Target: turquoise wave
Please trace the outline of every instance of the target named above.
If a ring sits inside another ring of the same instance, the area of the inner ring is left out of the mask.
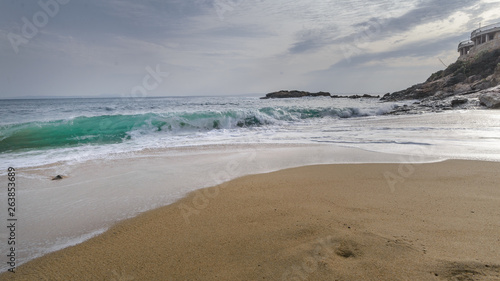
[[[292,121],[330,116],[343,117],[360,116],[356,109],[312,109],[290,108],[274,108],[268,107],[253,111],[244,111],[230,110],[222,112],[210,111],[159,114],[155,113],[150,113],[131,115],[107,115],[88,117],[78,117],[68,120],[59,120],[43,122],[31,122],[18,124],[0,125],[0,152],[11,152],[26,149],[46,149],[85,145],[95,145],[119,143],[126,141],[138,135],[151,134],[162,132],[174,134],[226,129],[253,127],[267,125],[285,121]]]

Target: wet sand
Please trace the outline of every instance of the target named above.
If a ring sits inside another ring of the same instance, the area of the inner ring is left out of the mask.
[[[16,274],[8,273],[0,274],[0,280],[500,280],[500,163],[469,161],[446,161],[432,164],[344,164],[301,167],[266,174],[246,176],[215,187],[197,191],[174,204],[147,212],[118,224],[105,233],[78,245],[49,254],[18,267]]]

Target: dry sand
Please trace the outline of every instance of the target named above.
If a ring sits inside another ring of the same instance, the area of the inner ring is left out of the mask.
[[[258,175],[244,177],[219,186],[195,192],[177,203],[151,211],[118,224],[105,233],[86,242],[45,256],[20,266],[15,274],[7,273],[0,275],[0,280],[500,280],[500,163],[465,161],[447,161],[442,163],[401,165],[395,164],[359,164],[311,166]],[[397,175],[393,187],[387,177]]]

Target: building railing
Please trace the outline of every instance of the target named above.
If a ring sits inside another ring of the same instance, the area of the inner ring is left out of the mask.
[[[470,46],[474,46],[474,42],[470,40],[465,40],[461,42],[460,42],[458,46],[458,49],[460,49],[464,47]]]
[[[494,24],[493,24],[479,28],[475,30],[471,33],[471,38],[473,38],[483,33],[497,28],[500,29],[500,23],[496,23]]]

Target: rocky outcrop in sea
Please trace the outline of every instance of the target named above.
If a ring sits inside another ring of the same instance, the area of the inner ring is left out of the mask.
[[[286,98],[290,98],[311,97],[317,97],[324,96],[334,98],[348,98],[352,99],[371,98],[380,98],[380,96],[375,96],[366,94],[362,95],[352,95],[348,96],[332,95],[328,92],[321,92],[313,93],[305,91],[291,90],[293,91],[284,90],[280,90],[282,91],[273,92],[268,94],[264,97],[260,98],[263,99]]]
[[[330,97],[330,93],[326,92],[310,93],[312,92],[294,90],[290,91],[286,90],[280,90],[282,91],[273,92],[268,94],[264,97],[260,98],[263,99],[286,98],[290,98],[309,97],[327,96]]]

